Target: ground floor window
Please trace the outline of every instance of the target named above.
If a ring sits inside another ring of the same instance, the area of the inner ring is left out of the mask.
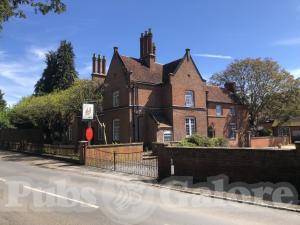
[[[193,117],[188,117],[185,119],[186,135],[187,136],[191,136],[196,133],[196,119]]]
[[[214,138],[215,136],[215,130],[213,126],[211,124],[208,128],[208,137],[210,138]]]
[[[117,143],[120,139],[120,120],[118,119],[114,119],[113,122],[113,141],[117,141]]]
[[[236,137],[236,130],[237,128],[235,123],[231,123],[229,126],[229,129],[228,138],[233,139],[237,138]]]
[[[71,126],[69,126],[68,131],[68,137],[69,141],[72,141],[73,139],[73,131]]]
[[[279,136],[289,136],[289,128],[287,127],[280,127],[279,130]]]
[[[168,130],[166,130],[165,132],[164,130],[163,136],[164,134],[163,139],[163,141],[166,142],[171,142],[173,138],[172,137],[172,131]]]

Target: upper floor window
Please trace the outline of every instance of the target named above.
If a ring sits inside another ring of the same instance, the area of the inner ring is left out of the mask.
[[[234,116],[236,115],[236,111],[234,106],[230,107],[230,113],[233,117]]]
[[[221,105],[216,105],[216,116],[222,116],[223,114],[223,110]]]
[[[114,91],[113,94],[113,107],[118,107],[119,105],[119,91]]]
[[[113,122],[113,141],[114,141],[118,142],[120,139],[120,120],[118,119],[114,119]]]
[[[185,106],[188,107],[194,107],[194,92],[192,91],[185,91]]]
[[[186,136],[191,136],[196,133],[196,119],[193,117],[187,117],[185,120],[186,132]]]

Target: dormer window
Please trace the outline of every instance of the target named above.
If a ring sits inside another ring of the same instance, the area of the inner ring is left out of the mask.
[[[114,91],[113,94],[113,107],[118,107],[119,105],[119,91]]]
[[[194,101],[194,92],[189,90],[190,91],[185,91],[185,106],[188,107],[193,107],[195,106]]]

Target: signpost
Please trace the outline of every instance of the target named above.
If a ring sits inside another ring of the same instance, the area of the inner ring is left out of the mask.
[[[94,104],[88,103],[84,103],[82,106],[82,120],[88,122],[88,128],[86,130],[86,138],[89,142],[89,146],[90,144],[90,142],[93,138],[93,129],[90,127],[92,126],[91,122],[92,122],[94,118],[95,112]]]
[[[93,138],[93,129],[89,127],[86,129],[86,139],[90,142]]]

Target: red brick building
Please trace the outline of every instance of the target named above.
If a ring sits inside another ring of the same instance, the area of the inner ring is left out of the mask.
[[[186,49],[184,57],[163,65],[156,61],[156,48],[153,42],[153,35],[150,29],[140,36],[140,57],[136,58],[125,56],[120,54],[117,47],[114,48],[114,53],[107,74],[105,70],[105,58],[93,57],[93,70],[92,77],[104,83],[104,94],[103,111],[99,119],[105,123],[108,143],[115,142],[125,143],[130,142],[143,142],[147,145],[153,142],[161,142],[178,141],[195,133],[205,136],[225,137],[233,140],[232,144],[237,144],[236,133],[241,139],[247,128],[247,112],[238,100],[235,94],[235,84],[229,83],[223,88],[207,85],[193,60],[189,49]],[[101,140],[101,132],[98,128],[98,136]]]

